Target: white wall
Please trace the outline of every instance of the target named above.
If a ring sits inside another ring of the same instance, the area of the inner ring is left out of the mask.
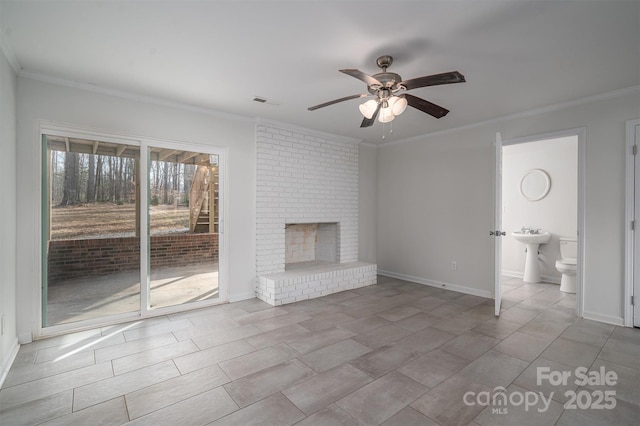
[[[4,319],[4,329],[0,338],[0,387],[6,374],[18,347],[16,319],[17,312],[16,303],[16,232],[17,228],[16,221],[16,95],[17,83],[15,73],[0,49],[0,183],[0,198],[1,202],[0,213],[0,317]]]
[[[38,119],[76,125],[110,132],[164,140],[181,141],[197,144],[228,148],[227,215],[225,219],[227,232],[229,268],[228,280],[230,301],[254,297],[255,275],[255,169],[254,120],[223,114],[213,114],[119,97],[58,85],[21,77],[18,81],[18,146],[17,150],[18,176],[18,225],[21,234],[17,244],[17,278],[21,285],[18,289],[18,334],[21,341],[28,341],[35,326],[33,322],[40,304],[35,292],[41,278],[39,237],[40,219],[40,151],[36,125]]]
[[[586,128],[585,203],[585,244],[584,317],[622,324],[624,284],[625,121],[640,117],[640,94],[638,90],[630,90],[611,97],[605,97],[556,109],[413,139],[396,144],[387,144],[378,149],[378,212],[377,261],[379,270],[413,277],[424,282],[443,282],[465,287],[469,291],[490,294],[493,284],[493,239],[488,235],[493,226],[494,144],[496,131],[506,140],[580,127]],[[457,261],[457,271],[450,271],[451,260]]]
[[[488,233],[493,225],[493,153],[492,148],[495,132],[462,132],[416,139],[402,143],[382,145],[378,150],[378,169],[377,260],[379,273],[444,287],[486,297],[492,296],[489,282],[493,268],[493,251]],[[451,262],[457,262],[457,271],[451,270]]]
[[[368,144],[361,143],[359,146],[358,184],[359,192],[359,217],[358,221],[359,227],[359,234],[358,238],[359,244],[359,260],[364,262],[377,263],[376,256],[377,208],[377,146]]]
[[[578,136],[572,136],[511,145],[503,147],[502,179],[503,223],[502,229],[508,234],[502,240],[502,271],[508,275],[522,277],[524,272],[525,254],[524,245],[510,236],[511,232],[520,230],[522,226],[540,228],[552,234],[551,240],[546,244],[540,246],[539,262],[541,275],[545,281],[560,283],[561,275],[555,267],[555,261],[561,258],[560,251],[559,236],[577,237],[578,151]],[[525,173],[532,169],[542,169],[550,176],[551,182],[550,190],[546,197],[537,201],[529,201],[520,194],[520,182]]]

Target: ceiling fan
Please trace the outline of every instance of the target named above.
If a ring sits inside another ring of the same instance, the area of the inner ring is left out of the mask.
[[[374,98],[360,105],[360,110],[364,117],[360,127],[371,127],[378,116],[379,121],[385,123],[391,121],[405,110],[407,106],[411,106],[436,118],[444,117],[450,110],[405,92],[413,89],[430,86],[466,82],[465,77],[457,71],[442,73],[405,80],[400,75],[391,72],[387,72],[387,68],[393,63],[393,58],[387,54],[376,59],[377,66],[383,71],[372,76],[356,69],[343,69],[339,71],[359,79],[367,84],[368,93],[357,94],[337,99],[307,108],[311,111],[348,100],[373,96]]]

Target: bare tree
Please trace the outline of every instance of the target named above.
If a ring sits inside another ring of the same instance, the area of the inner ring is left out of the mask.
[[[94,202],[96,197],[96,187],[95,189],[96,181],[96,166],[95,164],[96,160],[95,155],[89,155],[88,164],[87,189],[86,191],[87,195],[87,202]]]
[[[103,181],[102,175],[103,163],[103,159],[102,155],[98,155],[96,161],[95,180],[96,196],[97,200],[103,201],[104,197],[104,192],[102,183]]]
[[[79,181],[79,158],[78,153],[72,152],[66,152],[65,155],[64,177],[63,192],[63,197],[60,205],[65,206],[79,203],[78,185]]]
[[[123,198],[124,191],[123,186],[124,183],[123,172],[124,159],[121,157],[113,160],[117,163],[117,168],[115,173],[114,192],[114,202],[121,202]]]
[[[169,163],[167,162],[163,162],[163,194],[162,203],[164,204],[168,204],[168,197],[169,175]]]

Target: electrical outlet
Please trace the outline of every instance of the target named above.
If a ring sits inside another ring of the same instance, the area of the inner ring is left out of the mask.
[[[452,261],[451,264],[451,269],[452,271],[456,271],[457,269],[457,263],[454,261]]]

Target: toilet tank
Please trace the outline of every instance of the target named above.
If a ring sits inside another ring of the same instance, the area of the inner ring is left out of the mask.
[[[561,259],[573,258],[577,258],[577,239],[574,237],[559,237]]]

